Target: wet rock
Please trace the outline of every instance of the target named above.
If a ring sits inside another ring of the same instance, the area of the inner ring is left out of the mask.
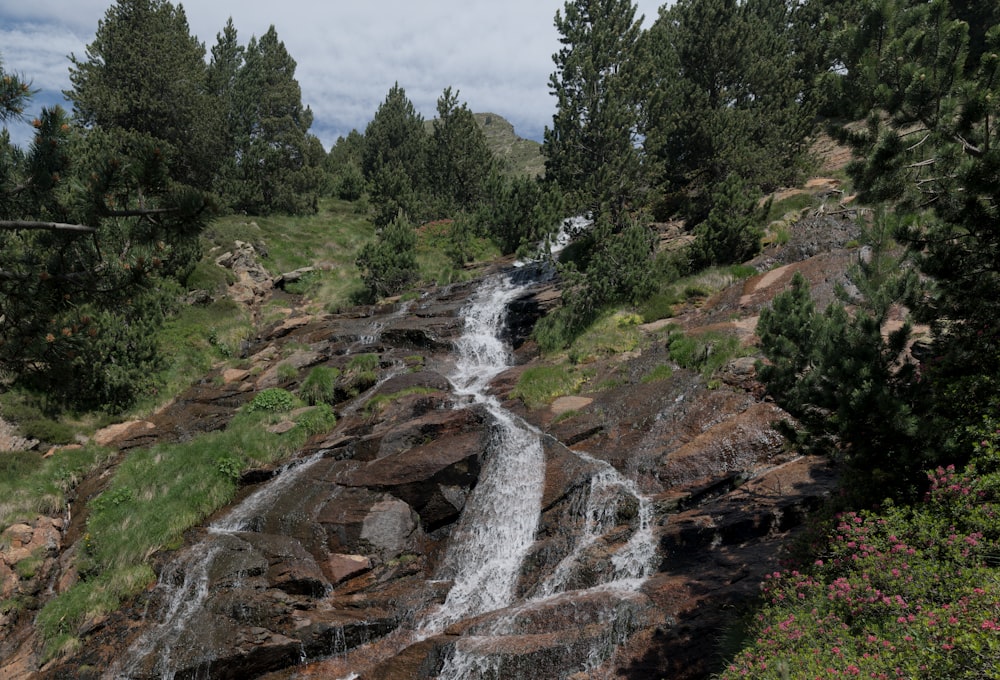
[[[330,552],[342,553],[375,554],[383,560],[388,560],[414,548],[422,535],[417,515],[409,505],[388,493],[379,493],[363,488],[344,488],[337,496],[325,505],[319,513],[317,520],[326,531]]]
[[[325,567],[325,573],[329,576],[330,582],[336,584],[368,571],[371,567],[371,562],[369,558],[361,555],[355,555],[333,554],[326,560]]]

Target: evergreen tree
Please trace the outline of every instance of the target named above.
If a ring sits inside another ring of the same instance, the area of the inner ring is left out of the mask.
[[[560,186],[578,210],[607,214],[615,232],[627,223],[627,211],[634,208],[641,192],[639,153],[639,104],[643,61],[639,56],[642,17],[635,18],[635,5],[627,0],[577,0],[565,3],[563,12],[556,12],[555,23],[563,47],[552,57],[557,67],[548,82],[557,102],[552,128],[545,129],[543,151],[546,158],[546,177]]]
[[[433,121],[433,131],[429,142],[427,171],[429,179],[429,190],[438,205],[437,217],[452,217],[456,211],[473,209],[484,200],[487,181],[496,163],[483,132],[472,113],[465,104],[458,105],[458,94],[447,87],[437,102],[438,117]]]
[[[352,130],[346,137],[340,136],[327,155],[324,166],[331,179],[331,188],[335,196],[344,200],[359,200],[366,190],[364,174],[361,169],[362,156],[365,144],[363,135],[356,130]]]
[[[426,214],[427,160],[428,141],[422,118],[416,111],[411,101],[406,97],[405,90],[395,83],[365,129],[361,166],[365,179],[369,184],[376,212],[375,223],[380,227],[391,223],[401,211],[420,223]]]
[[[208,92],[214,99],[219,135],[220,156],[213,188],[219,195],[232,197],[236,193],[239,180],[237,162],[237,132],[240,128],[237,113],[236,89],[238,75],[244,64],[245,48],[239,43],[237,31],[230,16],[222,32],[217,34],[217,43],[211,50],[211,58],[208,66],[206,79]]]
[[[175,180],[199,187],[210,186],[220,154],[218,127],[212,99],[207,91],[204,47],[190,32],[183,8],[162,0],[119,0],[107,10],[83,59],[71,55],[70,80],[73,88],[64,94],[73,102],[74,118],[84,126],[142,134],[158,141],[160,150],[171,158],[170,174]]]
[[[757,193],[795,180],[806,136],[812,130],[812,111],[804,94],[807,84],[800,79],[802,68],[793,48],[794,11],[782,0],[679,0],[674,6],[664,7],[649,33],[647,50],[652,68],[652,88],[645,107],[645,149],[653,183],[662,197],[654,209],[664,217],[680,209],[694,224],[707,217],[715,187],[734,175],[741,178],[750,192]]]
[[[234,199],[234,207],[253,213],[281,212],[294,214],[315,211],[317,194],[323,180],[321,166],[326,154],[318,140],[308,133],[313,117],[310,109],[302,105],[300,88],[295,76],[296,63],[278,37],[272,25],[260,39],[252,37],[245,50],[245,59],[233,82],[233,99],[239,184]]]
[[[833,303],[822,313],[816,312],[804,277],[797,272],[793,277],[790,291],[778,295],[770,308],[762,310],[757,330],[767,363],[760,366],[759,375],[774,398],[806,427],[807,436],[800,445],[837,453],[846,460],[857,492],[877,500],[896,491],[908,493],[930,461],[927,450],[918,445],[920,429],[915,407],[915,390],[919,390],[917,368],[907,353],[910,330],[908,324],[885,334],[884,329],[890,308],[905,299],[915,286],[915,272],[902,264],[890,236],[896,221],[883,213],[862,234],[867,247],[864,258],[848,273],[857,293],[852,296],[841,290],[841,304]],[[849,303],[854,310],[849,314],[843,303]]]
[[[153,387],[154,374],[160,363],[153,331],[173,305],[176,278],[184,277],[198,255],[198,240],[207,206],[201,193],[170,180],[171,158],[159,148],[159,141],[137,132],[95,130],[83,131],[71,126],[60,108],[44,111],[35,123],[36,136],[27,154],[1,153],[0,164],[7,179],[0,187],[0,368],[19,383],[44,391],[54,402],[76,407],[124,409]]]
[[[920,414],[925,427],[923,441],[942,455],[961,455],[968,450],[966,430],[1000,405],[1000,343],[1000,188],[1000,164],[997,160],[998,130],[995,124],[1000,96],[1000,26],[981,28],[985,47],[977,64],[969,64],[969,24],[954,17],[954,6],[942,0],[904,6],[861,54],[859,61],[883,75],[867,95],[875,105],[866,128],[858,132],[844,131],[844,138],[854,144],[859,159],[849,168],[863,199],[893,201],[900,212],[912,211],[914,219],[901,225],[897,237],[907,244],[926,277],[927,288],[909,299],[916,318],[932,325],[933,339],[921,367]]]
[[[368,243],[360,252],[356,262],[362,273],[362,279],[369,292],[376,298],[391,296],[400,293],[416,280],[418,271],[416,259],[416,232],[404,214],[400,214],[380,231],[375,241]]]

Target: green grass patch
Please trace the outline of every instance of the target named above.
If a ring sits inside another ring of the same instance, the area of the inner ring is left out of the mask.
[[[568,352],[569,359],[574,363],[580,364],[591,362],[601,357],[619,354],[635,350],[639,347],[641,340],[641,333],[638,327],[643,318],[637,314],[622,312],[616,312],[599,319],[571,343]]]
[[[390,404],[404,397],[416,394],[428,394],[437,392],[438,391],[430,387],[418,386],[414,386],[394,393],[377,395],[368,401],[365,405],[364,410],[367,416],[373,416],[379,414]]]
[[[799,217],[804,210],[817,206],[817,199],[812,195],[808,193],[798,193],[778,201],[773,201],[771,204],[765,219],[767,223],[783,219],[790,216]]]
[[[660,364],[655,367],[648,373],[642,377],[641,382],[645,384],[670,379],[673,374],[673,368],[666,364]]]
[[[340,375],[340,371],[336,367],[324,366],[317,366],[312,368],[299,389],[299,396],[307,403],[314,405],[322,403],[335,403],[336,382]]]
[[[142,591],[155,578],[147,563],[155,552],[181,547],[184,532],[232,500],[236,492],[239,474],[248,469],[285,459],[301,447],[307,436],[331,428],[334,421],[331,407],[323,405],[298,415],[297,427],[282,435],[266,432],[267,426],[282,416],[275,412],[289,403],[280,390],[266,390],[268,408],[246,409],[235,417],[226,430],[206,434],[192,441],[134,451],[120,464],[108,488],[91,503],[91,512],[77,565],[81,580],[71,588],[48,602],[38,615],[38,626],[46,641],[47,654],[56,654],[76,635],[80,625],[92,617],[117,609],[122,601]]]
[[[170,358],[169,368],[159,377],[163,388],[157,401],[162,401],[163,395],[175,395],[202,377],[219,361],[236,358],[240,355],[243,343],[252,335],[253,329],[252,321],[246,308],[231,300],[224,298],[207,305],[193,305],[183,306],[175,317],[166,322],[158,335],[161,354]],[[139,404],[138,411],[155,407],[155,401]]]
[[[37,514],[58,515],[65,509],[67,492],[74,488],[86,475],[107,461],[114,453],[107,449],[91,445],[82,448],[58,450],[52,457],[44,459],[36,452],[8,452],[0,455],[0,529],[18,522],[31,521]]]
[[[274,275],[316,265],[317,270],[292,286],[292,291],[315,301],[313,306],[335,309],[350,305],[363,289],[359,272],[354,263],[363,245],[374,238],[374,227],[365,211],[358,211],[355,203],[332,198],[324,198],[319,201],[318,212],[312,215],[294,216],[279,215],[252,217],[232,215],[219,218],[205,232],[209,246],[222,250],[231,248],[235,239],[253,243],[262,256],[261,263]]]
[[[558,397],[576,393],[582,384],[586,381],[586,377],[570,366],[564,365],[549,365],[529,368],[523,372],[517,384],[511,393],[511,397],[520,399],[531,408],[546,406]]]
[[[669,331],[667,342],[670,357],[681,367],[699,372],[707,380],[734,358],[741,355],[742,351],[738,339],[734,336],[716,332],[710,332],[694,335],[686,335],[678,329],[674,328]]]

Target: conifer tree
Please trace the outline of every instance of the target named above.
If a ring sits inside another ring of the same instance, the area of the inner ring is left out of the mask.
[[[246,48],[244,62],[237,72],[232,86],[237,158],[239,183],[233,207],[253,213],[285,212],[293,214],[315,211],[318,192],[322,183],[321,165],[326,155],[318,139],[308,133],[313,121],[312,111],[302,104],[300,87],[295,77],[296,64],[272,27],[260,38],[252,37]]]
[[[184,9],[162,0],[119,0],[108,9],[82,59],[71,54],[70,80],[73,87],[64,94],[73,102],[74,118],[84,126],[142,134],[158,141],[160,149],[171,158],[170,175],[174,180],[200,187],[209,186],[219,157],[217,118],[214,114],[214,104],[206,89],[205,47],[190,33]]]
[[[406,95],[405,90],[396,82],[366,128],[364,135],[365,142],[361,160],[362,172],[371,189],[371,197],[376,211],[375,224],[380,227],[391,223],[401,211],[417,222],[422,221],[426,213],[427,165],[427,153],[428,141],[422,118]]]
[[[797,176],[799,159],[812,126],[812,114],[795,51],[792,31],[794,12],[781,0],[681,0],[669,7],[665,6],[648,34],[647,50],[652,68],[651,91],[645,106],[645,149],[653,184],[661,197],[655,209],[664,217],[681,210],[695,224],[708,216],[715,187],[734,174],[754,193],[793,181]]]
[[[429,190],[438,206],[437,217],[451,217],[459,210],[471,210],[484,200],[487,181],[496,163],[482,130],[465,103],[458,104],[458,93],[447,87],[437,102],[437,117],[433,122],[433,128],[428,151],[428,162]]]
[[[638,145],[640,128],[639,111],[643,61],[639,56],[642,17],[636,18],[636,6],[628,0],[575,0],[565,3],[563,11],[556,13],[555,22],[562,46],[553,57],[556,67],[548,82],[557,102],[552,127],[545,129],[543,151],[546,158],[546,177],[560,186],[578,210],[605,213],[616,231],[627,223],[627,211],[633,208],[642,191]]]

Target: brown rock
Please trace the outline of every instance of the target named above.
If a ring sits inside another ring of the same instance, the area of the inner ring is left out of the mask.
[[[371,568],[371,560],[365,556],[357,555],[331,554],[325,565],[325,572],[331,583],[336,584],[358,575],[367,571]]]

